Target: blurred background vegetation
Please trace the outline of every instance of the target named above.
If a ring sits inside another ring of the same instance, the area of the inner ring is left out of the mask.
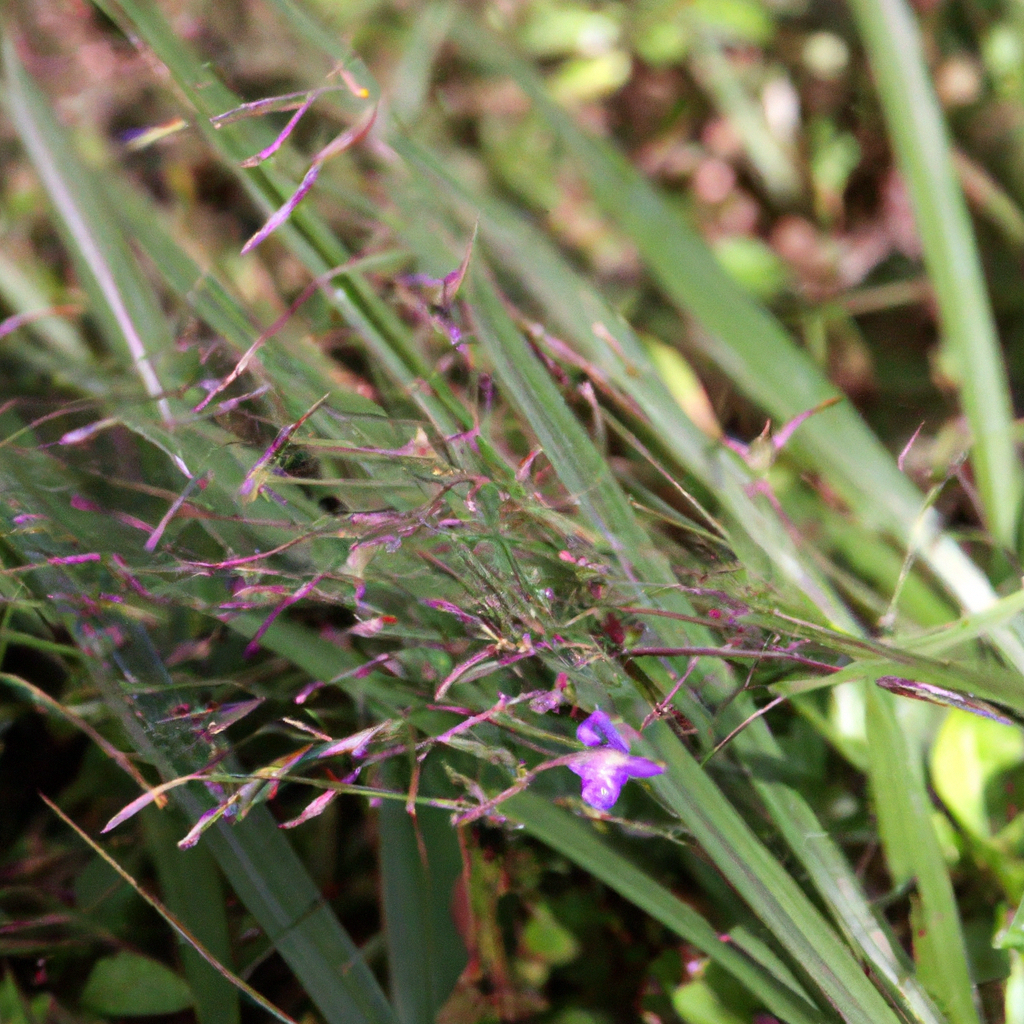
[[[0,13],[0,560],[0,1021],[259,1021],[613,1022],[1024,1021],[1024,735],[1020,411],[1024,386],[1024,7],[1002,0],[644,0],[582,4],[553,0],[9,0]],[[636,751],[666,766],[664,776],[630,784],[608,814],[582,802],[576,775],[546,762],[579,750],[574,729],[597,705],[616,715]],[[147,788],[151,799],[101,837],[100,830]]]

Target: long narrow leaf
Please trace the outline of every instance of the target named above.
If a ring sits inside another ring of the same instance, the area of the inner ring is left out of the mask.
[[[453,890],[462,867],[457,837],[445,813],[435,808],[421,808],[414,819],[400,803],[388,801],[380,808],[378,819],[381,836],[381,879],[393,997],[399,1019],[405,1024],[435,1019],[466,964],[466,952],[452,920],[450,909]],[[401,790],[394,764],[386,766],[388,788]]]
[[[988,526],[996,540],[1007,547],[1015,547],[1024,481],[1012,434],[1013,417],[1007,377],[969,215],[953,165],[948,138],[910,7],[902,0],[853,0],[852,4],[869,57],[897,158],[910,192],[925,259],[941,315],[942,332],[972,436],[971,458]]]
[[[94,298],[94,308],[115,344],[122,345],[132,360],[148,394],[155,399],[165,421],[171,419],[171,411],[153,365],[153,356],[171,347],[171,340],[165,319],[148,283],[142,276],[120,232],[110,227],[115,222],[90,173],[79,161],[53,117],[44,96],[21,65],[11,38],[3,39],[3,57],[7,102],[20,136],[59,215],[58,220],[83,279]]]
[[[198,955],[213,969],[247,995],[275,1019],[287,1024],[297,1024],[293,1019],[271,1004],[243,980],[235,976],[220,964],[215,956],[190,932],[188,928],[153,897],[106,851],[93,840],[52,802],[43,794],[39,794],[43,802],[111,867],[122,879],[128,883],[143,900],[156,910],[181,938],[187,942],[192,950]]]
[[[374,976],[265,807],[257,807],[236,827],[221,823],[207,833],[206,840],[224,875],[286,960],[328,1022],[393,1024],[395,1017]],[[33,564],[42,557],[44,565],[32,577],[41,594],[67,594],[58,610],[66,625],[89,656],[87,665],[108,708],[117,717],[138,754],[169,781],[205,766],[214,752],[207,743],[198,743],[188,726],[173,725],[175,696],[168,674],[142,625],[115,612],[91,615],[74,606],[74,565],[58,566],[46,563],[46,556],[57,558],[72,553],[49,538],[33,536],[31,555],[19,552],[22,563]],[[68,515],[68,507],[54,497],[57,487],[44,488],[49,472],[41,454],[6,459],[3,465],[3,487],[9,498],[59,524]],[[172,792],[186,813],[195,821],[211,806],[211,799],[202,787],[191,790],[183,785]],[[8,542],[17,535],[11,503],[2,506],[0,516]],[[103,638],[112,630],[124,641],[111,651],[104,648]]]
[[[964,939],[951,883],[931,817],[933,813],[925,784],[922,766],[910,750],[893,713],[893,697],[873,686],[867,696],[868,747],[872,761],[871,772],[881,833],[890,862],[907,864],[913,872],[921,902],[925,942],[920,944],[934,954],[936,961],[927,974],[936,990],[932,993],[955,1024],[978,1024],[980,1018],[974,999]],[[897,777],[902,780],[900,786],[892,783]]]
[[[148,846],[153,858],[167,906],[223,965],[231,966],[230,937],[222,884],[212,857],[205,849],[192,851],[187,858],[182,857],[175,844],[174,826],[184,823],[179,815],[172,817],[154,809],[143,817]],[[189,946],[182,950],[183,967],[193,993],[199,1024],[236,1024],[240,1014],[238,991]]]

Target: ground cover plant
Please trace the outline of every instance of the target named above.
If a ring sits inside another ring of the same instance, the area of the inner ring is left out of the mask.
[[[1024,28],[1015,5],[854,0],[848,8],[753,0],[648,0],[642,3],[426,2],[27,0],[3,8],[0,144],[0,1020],[397,1021],[975,1022],[1024,1020],[1024,735],[1020,424],[1022,300]]]

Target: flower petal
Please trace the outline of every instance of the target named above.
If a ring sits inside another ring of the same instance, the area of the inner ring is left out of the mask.
[[[581,793],[583,801],[594,808],[604,811],[610,810],[616,802],[620,794],[626,778],[616,775],[607,777],[599,776],[584,780]]]
[[[650,777],[664,773],[664,767],[648,759],[641,757],[632,756],[627,759],[627,763],[625,769],[629,778],[643,778]]]
[[[586,761],[581,760],[568,766],[583,779],[582,792],[582,799],[588,804],[598,809],[606,811],[612,807],[619,797],[622,788],[628,778],[627,772],[619,759],[622,755],[617,755],[615,761],[604,758],[592,758]]]
[[[629,753],[629,745],[616,729],[608,715],[597,707],[593,713],[579,725],[576,735],[578,740],[586,746],[591,747],[599,746],[603,741],[611,747],[625,754]]]

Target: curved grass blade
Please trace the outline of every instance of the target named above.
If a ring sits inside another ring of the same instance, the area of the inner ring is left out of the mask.
[[[829,840],[825,836],[822,847],[802,854],[812,863],[812,873],[821,886],[826,897],[843,922],[849,934],[857,935],[863,940],[862,947],[873,962],[877,959],[876,967],[898,993],[910,1013],[922,1020],[937,1020],[938,1016],[926,997],[912,978],[908,978],[905,966],[898,961],[891,946],[884,948],[874,936],[878,931],[877,924],[862,896],[857,897],[857,885],[844,860],[834,847],[829,847]],[[808,850],[796,822],[787,822],[791,841],[797,850]],[[294,11],[294,6],[286,0],[277,0],[278,7],[287,12]],[[749,729],[745,735],[752,737],[761,737],[761,730]],[[807,819],[813,821],[813,816],[806,805],[801,805]],[[810,830],[823,835],[818,827]],[[848,891],[854,894],[852,898],[843,894]],[[400,146],[405,140],[398,140]]]
[[[752,498],[748,489],[753,480],[748,468],[696,427],[669,392],[651,360],[650,355],[628,325],[556,251],[546,237],[491,198],[466,192],[437,158],[409,140],[399,137],[391,140],[395,150],[438,183],[457,201],[467,201],[481,216],[481,229],[503,266],[514,268],[522,281],[547,310],[554,323],[567,332],[579,352],[642,410],[660,439],[685,468],[712,491],[729,513],[729,535],[733,545],[753,544],[761,549],[781,576],[801,590],[827,620],[839,628],[856,629],[855,623],[828,584],[798,551],[774,511]],[[421,206],[437,201],[420,188],[412,201]]]
[[[910,192],[927,267],[941,315],[943,343],[951,358],[961,402],[972,432],[971,460],[988,527],[997,542],[1015,548],[1024,480],[1012,437],[1013,415],[1006,372],[969,214],[955,172],[947,133],[930,78],[918,32],[908,5],[902,0],[853,0],[852,6],[867,52],[898,161]]]
[[[58,213],[57,223],[92,298],[92,306],[115,345],[126,349],[148,394],[155,399],[162,418],[168,423],[172,418],[170,408],[152,362],[152,354],[169,349],[173,343],[160,307],[137,265],[89,171],[81,164],[52,115],[47,101],[20,63],[12,39],[4,37],[3,57],[7,104],[23,144]]]
[[[226,878],[281,954],[327,1021],[333,1024],[394,1024],[394,1014],[371,971],[319,892],[289,842],[264,807],[256,807],[238,825],[217,824],[204,839]],[[32,552],[17,552],[20,564],[40,566],[28,578],[41,595],[67,595],[50,604],[87,654],[87,665],[108,708],[121,723],[133,747],[168,781],[205,767],[214,752],[183,723],[175,723],[173,710],[177,697],[166,670],[142,625],[117,612],[85,612],[74,604],[76,564],[48,564],[49,557],[66,563],[69,550],[44,534],[32,534]],[[55,478],[41,453],[21,452],[4,460],[3,490],[18,504],[43,514],[67,536],[76,535],[76,524],[68,521],[68,506],[58,499],[64,488],[44,485]],[[194,821],[210,808],[213,800],[202,787],[178,786],[174,798]],[[17,535],[10,503],[0,507],[7,547]],[[124,642],[110,650],[103,643],[112,630]]]

